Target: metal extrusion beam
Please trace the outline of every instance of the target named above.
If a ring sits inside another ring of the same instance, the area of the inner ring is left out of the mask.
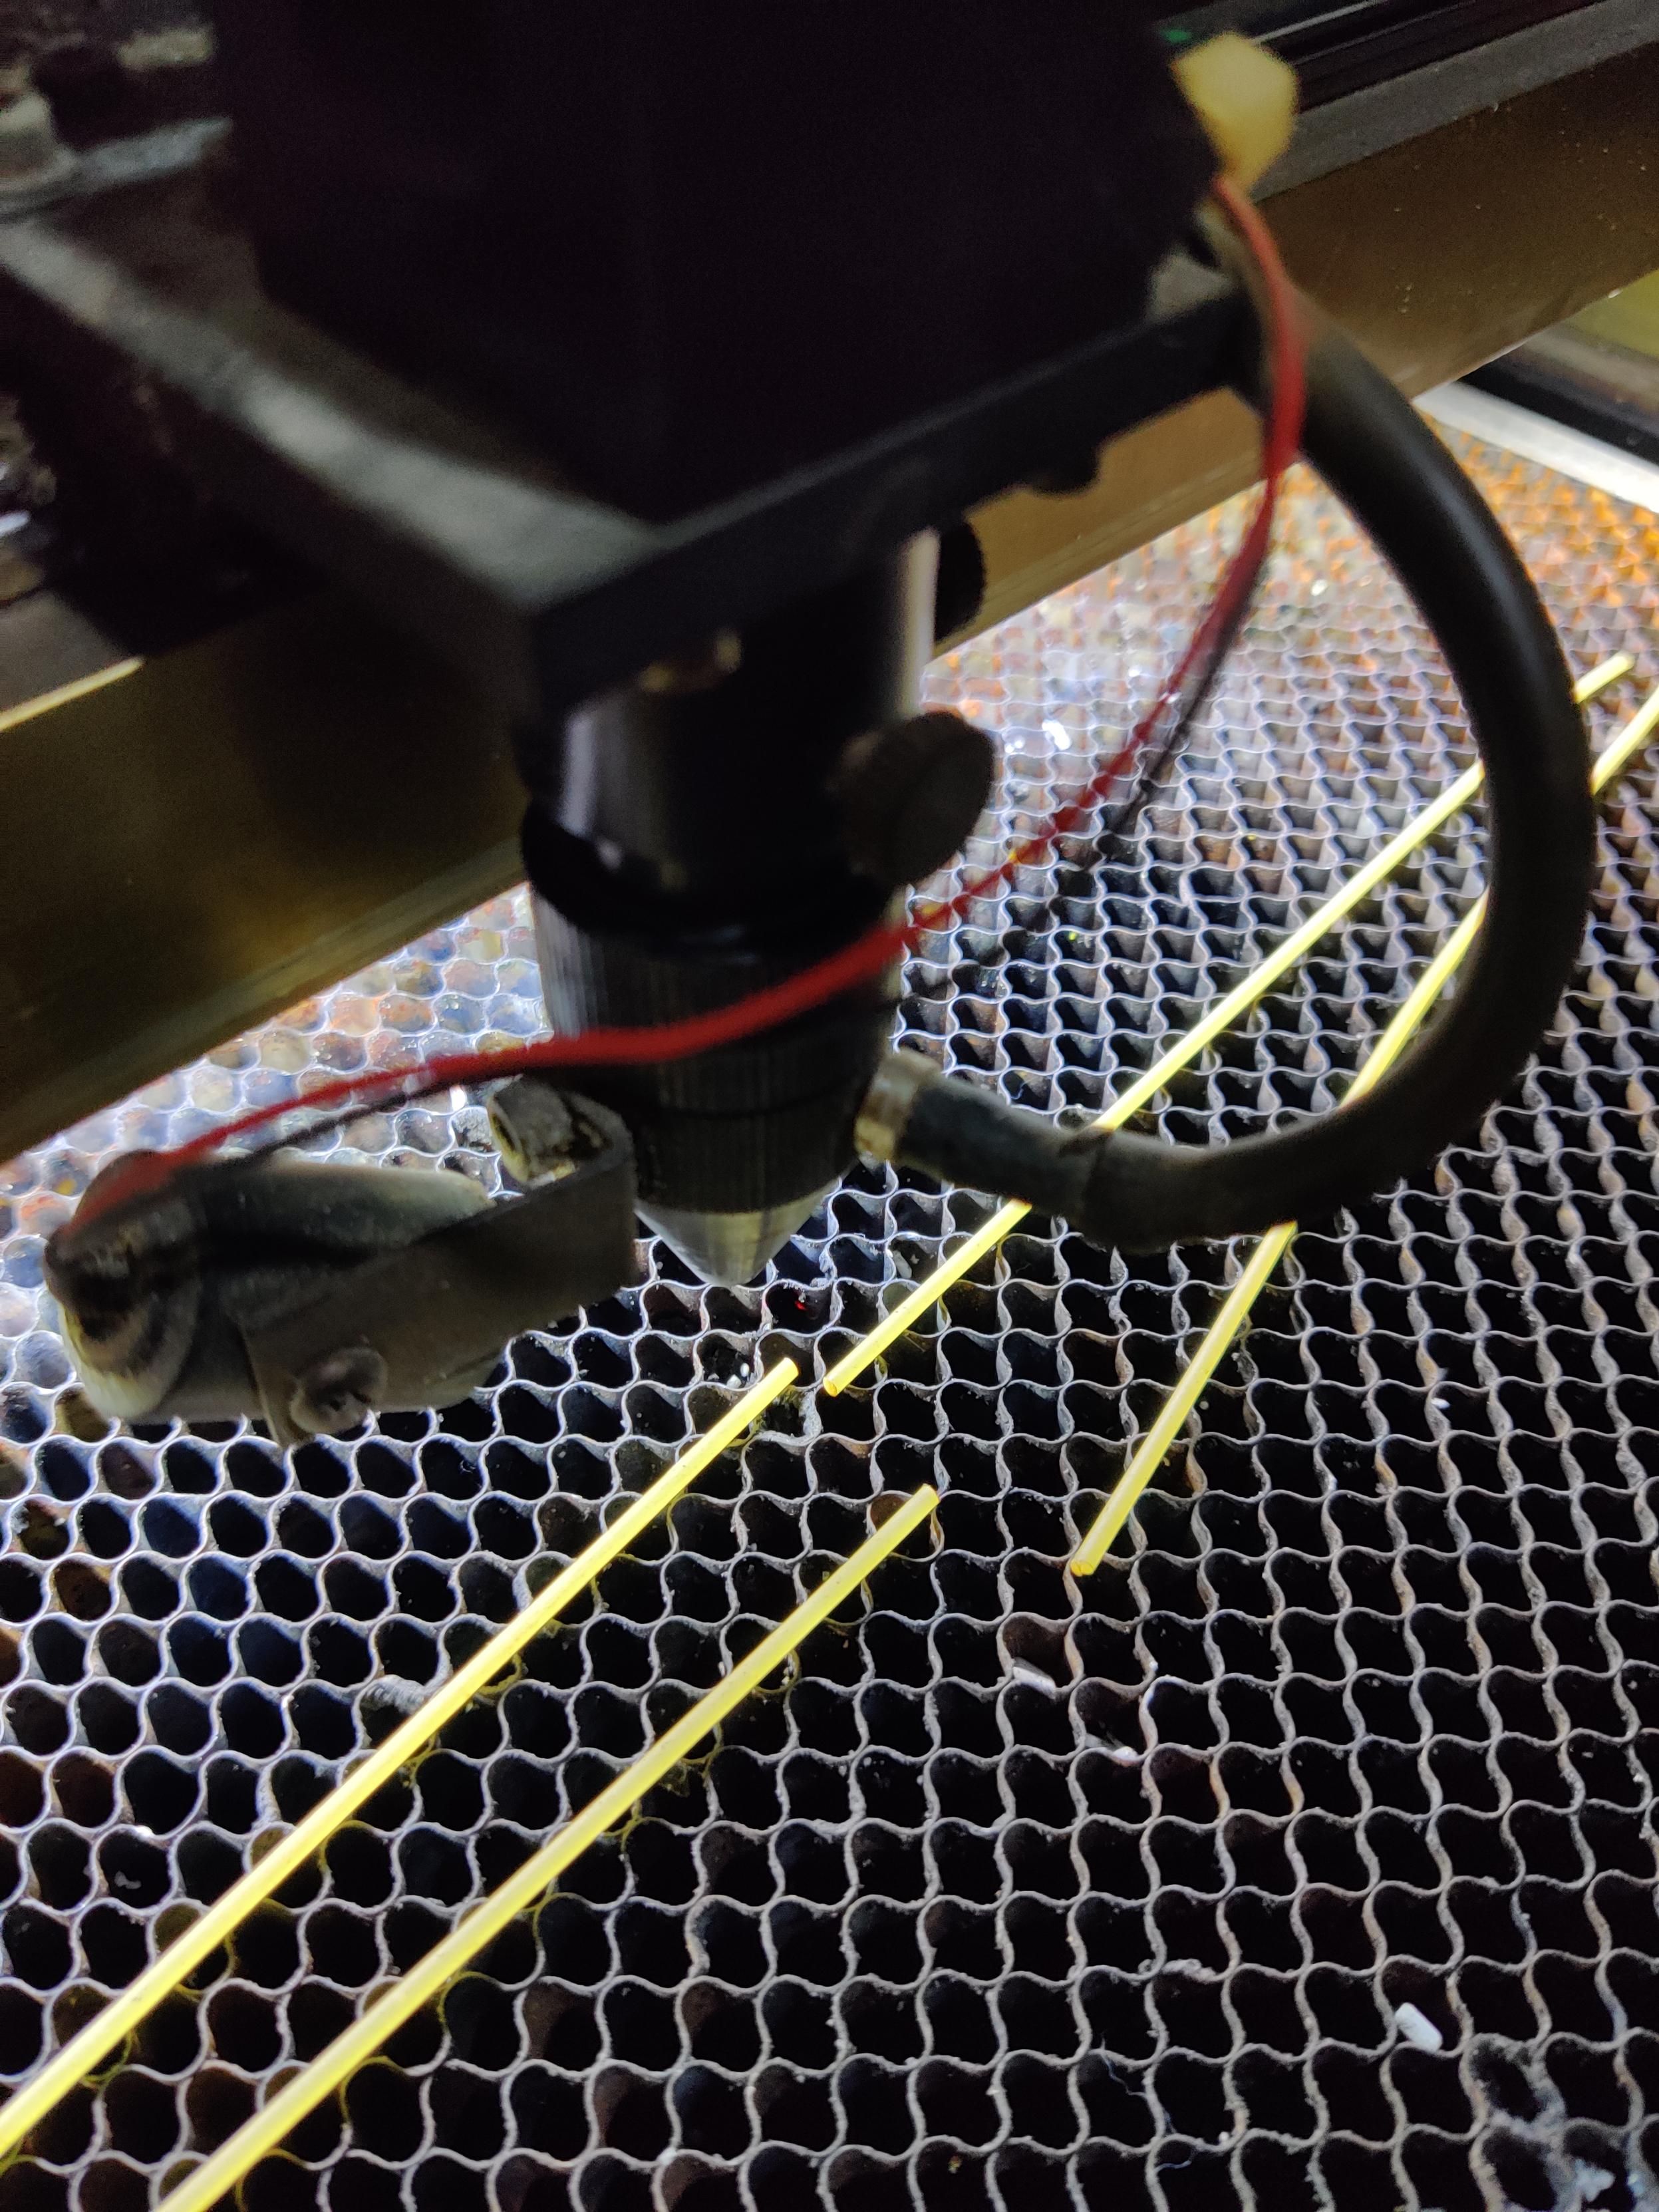
[[[233,234],[191,268],[170,264],[137,214],[179,193],[206,140],[201,132],[141,161],[108,149],[100,174],[149,177],[148,184],[6,232],[0,264],[52,264],[63,283],[88,282],[86,231],[123,237],[130,269],[100,312],[147,319],[143,343],[164,357],[207,295],[283,337],[272,368],[231,406],[216,387],[168,403],[218,483],[249,511],[339,562],[394,620],[465,661],[470,687],[363,620],[360,645],[341,605],[286,619],[324,623],[331,655],[307,674],[276,629],[232,633],[161,659],[125,684],[0,739],[0,810],[34,828],[14,843],[0,990],[6,1017],[2,1157],[388,947],[517,873],[505,721],[532,698],[565,696],[635,665],[643,640],[731,617],[744,588],[790,595],[887,532],[1018,475],[1008,450],[928,435],[954,473],[919,468],[915,440],[663,532],[569,498],[548,475],[387,380],[340,387],[378,423],[368,489],[349,533],[316,496],[302,529],[287,505],[306,473],[270,458],[317,447],[324,422],[301,402],[324,355],[345,380],[349,357],[259,301]],[[1650,119],[1659,100],[1659,45],[1650,43],[1562,82],[1536,83],[1542,26],[1521,39],[1531,88],[1275,194],[1271,212],[1294,274],[1412,392],[1460,374],[1659,264],[1659,167],[1650,160]],[[1027,605],[1243,486],[1255,469],[1251,421],[1231,398],[1213,394],[1161,413],[1109,446],[1096,488],[1070,499],[1015,492],[977,511],[990,575],[985,622]],[[1141,410],[1182,397],[1182,368],[1142,355]],[[1393,134],[1443,112],[1445,78],[1437,110],[1413,78],[1392,88]],[[1218,299],[1191,270],[1180,316],[1218,338]],[[583,573],[550,568],[538,522],[551,507],[569,521],[562,547]],[[1571,23],[1634,39],[1617,0],[1601,0]],[[1349,103],[1335,102],[1305,125],[1330,155]],[[1076,364],[1066,404],[1085,408],[1099,397]],[[550,605],[561,609],[556,651],[533,636]],[[312,452],[313,495],[343,457]],[[81,630],[69,641],[78,675],[98,658]],[[755,555],[763,541],[786,549],[769,577]],[[417,528],[401,538],[394,510],[413,500]],[[107,337],[79,343],[107,362]]]
[[[1292,276],[1413,397],[1465,373],[1659,267],[1659,167],[1651,159],[1651,118],[1659,101],[1659,44],[1650,43],[1619,58],[1464,117],[1272,196],[1267,210]],[[1254,424],[1231,397],[1213,395],[1164,415],[1115,442],[1091,491],[1062,501],[1018,492],[977,516],[991,582],[983,618],[1001,619],[1252,482],[1256,466]],[[1309,130],[1322,128],[1345,101],[1309,118]]]
[[[39,378],[51,369],[55,412],[99,416],[111,386],[139,391],[159,444],[216,499],[316,564],[321,573],[443,653],[474,684],[516,714],[548,719],[716,626],[740,626],[838,580],[896,544],[1226,378],[1243,311],[1230,283],[1178,257],[1158,273],[1148,317],[981,393],[713,507],[668,524],[652,524],[570,491],[538,453],[407,384],[264,297],[248,244],[228,228],[206,167],[125,190],[91,192],[0,227],[0,299],[9,323],[7,349]],[[140,437],[139,408],[127,407],[126,423]]]

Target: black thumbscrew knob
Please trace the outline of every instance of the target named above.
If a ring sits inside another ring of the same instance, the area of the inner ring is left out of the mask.
[[[986,733],[953,714],[936,710],[856,739],[844,751],[831,789],[841,814],[843,848],[855,869],[890,887],[921,883],[951,860],[963,846],[989,799],[996,769],[994,746]]]

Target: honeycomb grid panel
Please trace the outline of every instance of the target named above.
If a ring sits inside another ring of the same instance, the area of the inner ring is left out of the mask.
[[[1607,799],[1585,963],[1534,1067],[1476,1137],[1408,1185],[1303,1235],[1110,1561],[1080,1585],[1064,1565],[1239,1264],[1236,1249],[1193,1247],[1133,1266],[1033,1217],[858,1389],[788,1395],[563,1622],[152,2021],[104,2085],[70,2098],[0,2179],[0,2212],[140,2212],[507,1873],[860,1539],[876,1492],[939,1482],[937,1549],[884,1567],[855,1625],[818,1633],[789,1688],[736,1714],[709,1756],[663,1790],[249,2181],[246,2204],[370,2212],[694,2212],[1046,2207],[1635,2208],[1659,2205],[1658,1632],[1655,1626],[1659,889],[1652,771],[1638,763]],[[105,1158],[410,1050],[533,1035],[541,1010],[526,913],[506,897],[0,1170],[0,2080],[14,2081],[243,1867],[267,1828],[295,1819],[781,1351],[815,1376],[988,1210],[983,1198],[862,1165],[751,1289],[702,1288],[660,1243],[641,1245],[641,1285],[514,1347],[492,1382],[464,1404],[283,1455],[251,1425],[109,1432],[76,1391],[40,1285],[41,1243]],[[1263,598],[1202,727],[1133,839],[1102,855],[1081,840],[918,950],[902,1007],[906,1041],[1036,1107],[1097,1109],[1470,757],[1449,681],[1395,584],[1328,497],[1298,478]],[[1005,781],[965,867],[1045,812],[1150,691],[1214,579],[1237,508],[1193,524],[936,664],[928,692],[995,731]],[[1333,1103],[1369,1042],[1481,884],[1481,825],[1458,819],[1158,1103],[1147,1125],[1211,1141]],[[1492,449],[1455,441],[1524,551],[1578,670],[1623,648],[1656,681],[1655,520]],[[460,1096],[356,1125],[339,1156],[494,1176],[481,1110]],[[1629,687],[1590,715],[1602,738],[1640,695]]]

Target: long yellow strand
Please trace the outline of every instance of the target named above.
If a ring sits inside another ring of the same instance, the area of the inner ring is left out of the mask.
[[[760,1686],[933,1510],[938,1492],[926,1486],[908,1499],[860,1549],[729,1674],[495,1891],[469,1911],[450,1935],[370,2004],[362,2016],[166,2198],[161,2212],[207,2212],[298,2124],[450,1981],[516,1917],[534,1905],[585,1850],[635,1808],[649,1790],[682,1763],[732,1709]]]
[[[0,2107],[0,2159],[8,2155],[70,2089],[88,2076],[249,1913],[327,1844],[337,1829],[582,1591],[797,1377],[793,1362],[781,1361],[542,1592],[228,1891],[168,1945],[160,1956]],[[1482,776],[1478,766],[1462,775],[1103,1112],[1096,1127],[1117,1127],[1253,1004],[1332,927],[1475,794]],[[1149,1465],[1127,1498],[1127,1488],[1161,1434],[1160,1460],[1232,1338],[1219,1334],[1226,1321],[1237,1330],[1294,1231],[1272,1231],[1235,1287],[1191,1369],[1122,1478],[1073,1562],[1079,1573],[1097,1565],[1153,1470]],[[1005,1206],[830,1371],[824,1387],[833,1394],[847,1387],[1023,1218],[1030,1209],[1017,1201]],[[1659,725],[1658,692],[1597,758],[1595,781],[1600,790]],[[1574,694],[1583,704],[1631,672],[1631,656],[1617,654],[1581,678]],[[29,705],[37,713],[137,670],[135,662]],[[1437,961],[1395,1019],[1400,1021],[1431,981]]]
[[[62,2098],[88,2075],[264,1900],[319,1851],[351,1815],[422,1750],[441,1730],[649,1527],[719,1455],[739,1439],[760,1412],[797,1378],[797,1366],[787,1358],[772,1369],[538,1594],[204,1913],[173,1940],[137,1979],[120,1992],[0,2108],[0,2158],[13,2150]]]

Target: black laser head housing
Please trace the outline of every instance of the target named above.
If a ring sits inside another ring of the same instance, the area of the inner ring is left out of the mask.
[[[242,203],[272,293],[414,377],[441,380],[512,413],[584,489],[645,515],[668,517],[743,489],[1139,317],[1152,268],[1183,232],[1214,167],[1210,147],[1175,82],[1145,0],[216,0]]]

